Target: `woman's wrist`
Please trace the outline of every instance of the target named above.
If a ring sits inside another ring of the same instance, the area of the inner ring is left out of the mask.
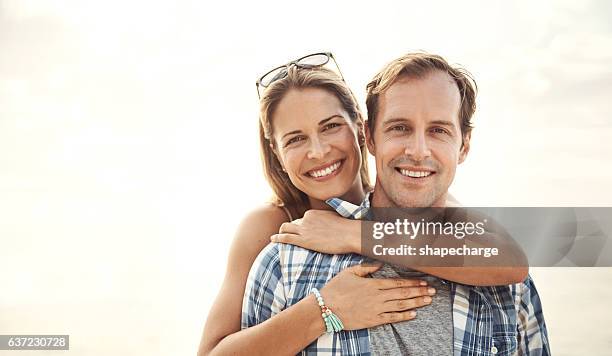
[[[314,294],[310,293],[303,299],[304,304],[308,305],[308,310],[309,316],[307,325],[308,325],[310,331],[315,334],[320,336],[326,332],[326,326],[324,320],[321,316],[321,310],[318,302]]]
[[[338,332],[344,330],[344,326],[342,322],[339,317],[335,314],[333,312],[325,303],[322,296],[317,288],[312,288],[311,292],[315,297],[321,309],[321,314],[323,319],[326,326],[326,332],[329,333]]]
[[[349,228],[348,232],[345,236],[346,242],[347,247],[349,252],[357,254],[361,254],[361,222],[357,220],[350,220]]]

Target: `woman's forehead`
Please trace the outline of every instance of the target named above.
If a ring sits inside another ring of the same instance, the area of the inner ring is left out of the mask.
[[[302,89],[291,89],[280,101],[274,113],[272,120],[272,124],[277,132],[289,130],[297,130],[304,126],[317,126],[321,120],[337,115],[341,116],[346,118],[347,115],[339,99],[333,94],[323,89],[317,88],[306,88]]]

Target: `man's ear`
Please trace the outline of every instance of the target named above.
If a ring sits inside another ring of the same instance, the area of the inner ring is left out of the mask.
[[[458,163],[459,164],[465,161],[469,152],[470,146],[471,135],[471,131],[469,132],[463,136],[463,143],[461,148],[460,151]]]
[[[364,125],[362,121],[357,121],[355,124],[357,128],[357,135],[358,143],[360,148],[364,146],[365,144],[365,140]]]
[[[365,130],[365,140],[370,154],[375,157],[375,147],[373,135],[373,131],[372,133],[368,124],[368,121],[366,121]]]

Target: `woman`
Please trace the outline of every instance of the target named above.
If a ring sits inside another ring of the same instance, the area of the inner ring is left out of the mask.
[[[256,256],[268,243],[271,236],[280,232],[294,232],[295,225],[287,222],[302,217],[308,209],[330,210],[324,200],[336,196],[359,205],[370,188],[363,132],[363,119],[353,95],[341,77],[321,66],[333,58],[330,53],[307,56],[271,71],[257,83],[266,88],[260,100],[260,142],[265,174],[275,194],[274,204],[262,207],[245,218],[239,228],[231,249],[225,278],[220,292],[209,314],[199,351],[200,355],[243,354],[296,354],[326,331],[317,302],[312,295],[285,310],[262,324],[240,331],[241,306],[248,272]],[[348,330],[365,328],[387,323],[393,317],[395,321],[408,320],[415,317],[414,309],[429,304],[434,291],[420,280],[376,280],[365,277],[379,267],[354,266],[338,274],[321,291],[328,305],[353,312],[339,316]],[[340,238],[327,240],[320,252],[337,253],[354,252],[359,236],[354,224],[330,214],[318,214]],[[316,250],[319,242],[307,247]],[[403,299],[406,303],[396,303]]]

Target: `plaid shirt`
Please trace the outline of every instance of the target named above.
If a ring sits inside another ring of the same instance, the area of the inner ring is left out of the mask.
[[[454,333],[454,355],[550,355],[547,333],[539,296],[530,276],[523,283],[505,286],[487,287],[475,287],[450,282]],[[321,288],[343,269],[362,262],[363,257],[355,254],[332,255],[315,252],[292,245],[276,243],[265,247],[255,261],[248,276],[242,311],[242,329],[259,324],[306,297],[312,287]],[[371,355],[368,329],[362,329],[322,335],[302,351],[301,355]],[[357,219],[365,218],[370,207],[368,194],[360,207],[336,198],[327,201],[343,217]]]

